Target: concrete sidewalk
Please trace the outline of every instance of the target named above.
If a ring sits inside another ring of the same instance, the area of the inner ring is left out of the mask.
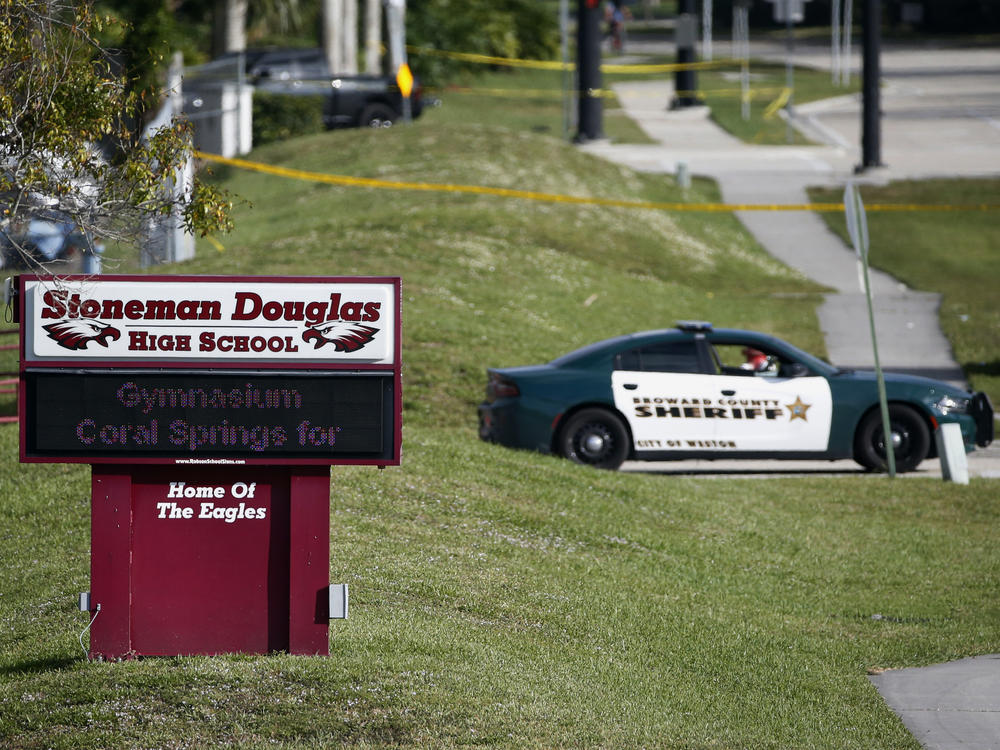
[[[640,171],[674,173],[682,162],[690,172],[718,180],[725,202],[734,204],[781,205],[808,203],[808,185],[842,186],[853,177],[853,155],[840,146],[752,146],[736,140],[710,120],[707,107],[673,112],[665,108],[672,96],[672,84],[664,81],[620,83],[614,87],[626,111],[659,145],[628,145],[597,142],[581,146],[584,150]],[[856,254],[828,229],[820,216],[804,211],[772,212],[748,211],[735,213],[763,247],[781,261],[832,290],[818,312],[830,360],[839,366],[871,369],[874,365],[865,300],[859,280]],[[881,364],[888,370],[922,374],[966,386],[965,379],[938,324],[939,294],[912,291],[887,275],[872,269],[871,276]]]
[[[614,88],[625,111],[657,143],[653,145],[623,145],[600,142],[584,145],[582,149],[641,171],[674,173],[683,162],[690,173],[716,178],[726,202],[736,204],[800,204],[808,202],[806,188],[811,185],[841,187],[849,180],[883,182],[889,179],[1000,175],[1000,55],[1000,51],[989,49],[898,49],[883,52],[882,136],[884,168],[856,177],[853,169],[860,161],[861,97],[850,95],[797,107],[793,121],[811,137],[826,141],[819,146],[760,146],[744,144],[714,124],[706,107],[671,112],[667,107],[673,96],[673,79],[615,84]],[[831,362],[843,367],[872,368],[875,362],[868,332],[867,308],[859,281],[856,255],[815,215],[805,212],[746,212],[736,214],[761,244],[784,263],[832,289],[818,313]],[[966,386],[964,377],[938,324],[939,294],[911,290],[889,276],[876,271],[871,274],[880,359],[886,370],[920,374]],[[826,47],[802,45],[797,50],[795,61],[819,67],[830,64]],[[753,44],[753,56],[781,60],[784,53],[780,44],[761,42]]]
[[[799,107],[794,115],[804,132],[824,139],[823,145],[778,147],[746,145],[719,129],[704,107],[673,112],[666,109],[673,96],[672,80],[615,84],[614,88],[624,109],[657,143],[653,145],[621,145],[601,141],[582,146],[583,150],[643,172],[675,173],[682,162],[690,173],[712,177],[720,184],[724,201],[733,204],[807,204],[806,188],[813,185],[843,187],[860,161],[861,102],[853,95]],[[899,50],[883,55],[883,160],[888,166],[860,180],[1000,175],[1000,52],[993,50]],[[927,750],[1000,749],[1000,656],[992,655],[918,669],[891,670],[870,678],[888,704]],[[791,267],[831,289],[818,313],[830,360],[837,365],[871,369],[874,361],[868,328],[867,307],[859,284],[856,255],[814,214],[802,211],[737,211],[739,218],[765,249]],[[964,375],[939,327],[940,295],[912,290],[888,275],[875,271],[871,274],[880,359],[885,369],[920,374],[966,386]],[[970,454],[970,474],[997,477],[1000,450],[992,448]],[[728,473],[714,461],[711,467],[672,465],[664,471]],[[796,62],[810,61],[819,68],[828,63],[824,53],[800,49]],[[780,47],[755,45],[754,55],[781,59]],[[857,471],[857,467],[829,466],[818,469],[839,472]]]
[[[969,658],[923,668],[892,670],[868,677],[906,727],[927,750],[1000,750],[1000,654]]]

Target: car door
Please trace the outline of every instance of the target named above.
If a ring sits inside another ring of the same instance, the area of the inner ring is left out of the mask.
[[[628,420],[636,451],[691,451],[711,448],[715,440],[714,407],[710,402],[709,386],[715,376],[704,373],[705,360],[694,339],[653,343],[622,352],[616,358],[612,378],[612,389],[616,407]]]
[[[717,374],[712,376],[707,396],[720,411],[714,421],[716,441],[730,450],[758,453],[798,453],[821,452],[828,450],[832,417],[832,395],[827,379],[802,366],[797,366],[777,352],[768,352],[770,365],[758,370],[726,365],[727,358],[716,346],[713,353]]]

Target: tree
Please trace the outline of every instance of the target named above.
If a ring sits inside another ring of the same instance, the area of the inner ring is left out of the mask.
[[[139,138],[132,128],[142,111],[144,94],[129,86],[128,79],[117,71],[97,40],[109,20],[96,14],[91,2],[72,3],[65,0],[0,0],[0,233],[17,248],[18,228],[33,217],[73,224],[86,238],[136,242],[150,219],[177,215],[189,230],[204,234],[231,228],[230,203],[225,195],[196,178],[189,189],[173,196],[163,189],[165,181],[175,178],[192,153],[188,126],[176,121],[147,138]]]
[[[502,57],[554,60],[559,48],[559,34],[556,15],[551,4],[530,0],[408,0],[406,38],[409,45],[443,50],[469,52]],[[481,66],[440,57],[410,53],[409,64],[426,84],[446,81],[460,70],[477,71]]]

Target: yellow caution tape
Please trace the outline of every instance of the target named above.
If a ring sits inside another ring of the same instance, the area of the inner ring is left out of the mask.
[[[566,92],[573,98],[578,98],[582,92],[575,90],[567,92],[556,89],[516,89],[449,86],[445,88],[429,88],[424,91],[431,94],[447,95],[449,94],[498,97],[503,98],[561,98]],[[743,89],[731,88],[675,92],[679,96],[691,96],[703,102],[711,97],[744,97]],[[592,89],[587,93],[592,97],[626,99],[630,100],[656,98],[661,94],[654,94],[630,92],[626,94],[617,93],[609,89]],[[782,93],[785,89],[778,87],[749,88],[746,93],[746,97],[749,101],[762,96]]]
[[[450,86],[443,89],[426,89],[429,93],[491,96],[511,98],[553,98],[562,97],[564,92],[556,89],[512,89],[490,88],[460,87]],[[590,97],[615,98],[615,92],[605,89],[591,89],[588,93]],[[577,98],[582,92],[578,91],[569,91],[570,97]]]
[[[398,181],[325,174],[267,164],[196,151],[193,156],[200,159],[266,174],[333,185],[401,190],[487,195],[545,202],[622,208],[690,212],[785,211],[843,212],[844,203],[762,204],[736,204],[639,201],[564,195],[512,189],[467,185]],[[874,204],[865,206],[866,212],[935,211],[941,212],[960,211],[1000,211],[1000,205],[982,204],[951,205],[937,204]]]
[[[693,71],[726,68],[739,67],[741,61],[725,59],[690,63],[637,64],[601,64],[601,72],[618,73],[665,73],[683,71]]]
[[[407,51],[411,54],[435,56],[476,63],[547,70],[571,70],[575,68],[575,64],[555,61],[531,60],[491,56],[473,53],[454,52],[432,48],[407,45]]]
[[[763,114],[764,119],[768,120],[773,118],[777,111],[784,107],[789,100],[793,92],[792,88],[784,87],[779,95],[765,110]]]
[[[211,235],[206,235],[205,238],[209,243],[213,245],[217,251],[222,252],[226,249],[225,248],[220,241]]]
[[[482,64],[545,70],[575,70],[576,64],[557,61],[534,60],[502,57],[460,52],[408,45],[407,50],[410,54],[435,56]],[[620,64],[602,64],[600,68],[602,72],[615,73],[658,73],[688,70],[703,70],[724,67],[738,67],[741,61],[721,59],[720,60],[691,63],[643,64],[628,65]]]

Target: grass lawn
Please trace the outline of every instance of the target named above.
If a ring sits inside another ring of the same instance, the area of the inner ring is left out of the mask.
[[[571,138],[576,134],[576,127],[566,124],[575,122],[578,103],[573,72],[564,75],[561,71],[521,69],[500,69],[457,80],[451,85],[428,91],[428,95],[441,101],[439,108],[424,111],[422,117],[453,124],[468,123],[499,126],[511,129]],[[614,96],[603,99],[603,128],[605,136],[615,142],[634,143],[651,142],[649,138],[620,108]],[[563,90],[569,96],[570,120],[565,120]]]
[[[572,90],[575,84],[572,73],[565,79],[560,71],[500,69],[457,82],[452,86],[427,92],[441,101],[440,110],[427,112],[422,116],[449,123],[480,123],[560,136],[564,133],[563,89]],[[784,121],[776,115],[765,117],[766,110],[779,96],[786,82],[784,65],[751,61],[751,106],[748,120],[742,120],[739,66],[697,72],[698,88],[717,123],[735,136],[747,142],[771,145],[786,144],[787,129]],[[604,99],[603,128],[605,136],[617,143],[647,143],[652,141],[624,112],[610,90],[617,80],[673,80],[674,73],[644,73],[608,72],[601,77],[610,96]],[[795,100],[797,104],[856,92],[859,86],[836,87],[831,84],[829,72],[796,67],[794,75]],[[643,58],[642,63],[657,64],[673,63],[672,57]],[[578,106],[575,93],[571,93],[571,110],[574,118]],[[797,131],[793,131],[794,144],[808,142]],[[616,57],[605,57],[605,64],[617,65]],[[576,134],[573,127],[567,130],[569,138]]]
[[[1000,273],[1000,257],[996,250],[1000,242],[1000,224],[995,211],[920,212],[867,212],[872,264],[892,274],[914,289],[942,293],[941,325],[952,346],[955,357],[976,389],[987,391],[995,405],[1000,402],[1000,304],[996,288]],[[1000,180],[992,179],[900,181],[884,187],[864,186],[860,190],[865,203],[1000,205]],[[849,245],[843,214],[825,214],[828,223]],[[814,189],[810,193],[813,200],[840,202],[843,191]]]
[[[549,457],[482,444],[476,437],[475,406],[482,396],[485,366],[537,363],[599,338],[695,318],[774,332],[804,348],[823,353],[815,311],[822,289],[772,260],[730,216],[538,203],[480,195],[384,191],[292,181],[218,168],[217,179],[249,202],[237,207],[237,230],[217,247],[200,241],[196,260],[163,270],[188,274],[400,275],[403,280],[404,443],[402,467],[333,470],[331,581],[351,583],[351,618],[331,625],[331,657],[188,657],[87,664],[77,638],[88,621],[75,607],[76,593],[89,587],[89,476],[86,467],[17,464],[16,427],[0,427],[0,745],[13,748],[408,747],[920,748],[866,680],[866,670],[930,663],[1000,650],[1000,551],[994,541],[1000,508],[997,480],[975,480],[968,486],[876,476],[737,479],[596,472]],[[661,201],[718,199],[714,186],[700,181],[683,194],[669,177],[642,175],[590,158],[554,136],[490,124],[449,122],[442,107],[406,129],[329,132],[259,149],[252,159],[318,172]]]
[[[127,663],[86,664],[76,638],[85,623],[71,599],[87,586],[87,481],[85,468],[8,466],[0,493],[5,538],[0,603],[4,632],[0,668],[0,743],[9,748],[254,747],[451,747],[918,748],[866,679],[866,670],[923,663],[997,650],[999,557],[993,541],[999,508],[994,481],[959,488],[932,480],[888,481],[880,477],[735,480],[583,472],[567,462],[480,444],[469,429],[413,425],[406,428],[403,468],[333,470],[331,578],[352,586],[351,618],[331,625],[331,658],[222,656],[149,659]],[[13,452],[12,430],[0,433],[6,456]]]
[[[786,83],[785,65],[751,61],[751,105],[748,120],[742,119],[739,73],[737,69],[699,72],[699,83],[707,104],[711,109],[713,119],[728,132],[749,143],[779,145],[787,143],[787,125],[777,114],[767,116],[767,110],[778,98]],[[796,67],[793,74],[794,105],[854,93],[860,89],[856,82],[846,88],[832,85],[829,72]],[[802,135],[793,129],[793,144],[809,143]]]

